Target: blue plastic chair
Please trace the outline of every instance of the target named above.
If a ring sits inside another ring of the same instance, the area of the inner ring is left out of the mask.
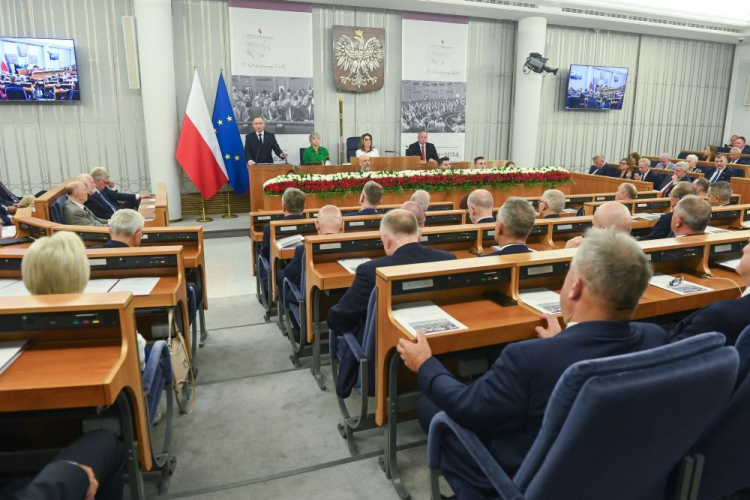
[[[257,266],[256,287],[259,300],[264,309],[264,320],[269,323],[272,312],[272,294],[269,284],[271,277],[271,269],[270,264],[264,256],[258,254]]]
[[[682,151],[678,154],[677,158],[680,159],[686,159],[689,154],[691,154],[686,151]]]
[[[158,413],[162,393],[164,390],[168,391],[168,418],[171,422],[171,407],[172,397],[170,392],[172,383],[172,369],[170,352],[166,341],[161,340],[155,342],[152,346],[142,376],[142,385],[147,398],[147,406],[149,422],[153,426],[154,419]]]
[[[292,349],[292,353],[289,358],[295,366],[300,367],[299,356],[309,349],[306,339],[307,335],[306,314],[306,267],[304,253],[301,264],[301,279],[299,288],[289,280],[285,278],[280,292],[279,301],[279,306],[284,308],[285,312],[284,316],[287,332],[287,336],[290,342]]]
[[[750,325],[740,334],[735,344],[740,360],[736,389],[720,417],[701,438],[694,449],[697,453],[698,464],[694,484],[699,499],[711,499],[730,495],[744,488],[750,488],[750,331]],[[692,498],[697,498],[693,493]]]
[[[356,150],[358,150],[360,137],[348,137],[346,143],[346,153],[345,162],[349,162],[351,157],[356,157]]]
[[[438,475],[445,432],[453,432],[502,499],[548,499],[553,498],[662,500],[666,498],[670,475],[730,397],[737,373],[738,358],[736,349],[723,346],[725,338],[719,333],[708,333],[665,346],[632,354],[579,362],[568,368],[557,383],[548,403],[541,430],[514,478],[508,476],[474,433],[462,428],[441,411],[431,422],[428,443],[428,465],[432,470],[433,498],[439,498]],[[687,479],[693,469],[688,465]]]
[[[50,214],[52,221],[61,224],[65,224],[64,213],[64,205],[68,198],[67,195],[63,195],[56,199],[50,206]]]
[[[80,100],[79,91],[79,90],[75,89],[77,90],[71,90],[68,97],[68,100]]]

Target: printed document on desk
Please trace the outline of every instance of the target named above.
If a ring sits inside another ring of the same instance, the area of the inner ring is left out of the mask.
[[[347,270],[350,274],[356,274],[356,269],[357,271],[358,266],[371,260],[370,258],[352,258],[350,259],[339,259],[337,262]]]
[[[561,314],[560,298],[559,294],[545,288],[532,288],[519,291],[519,295],[522,302],[543,313],[557,315]]]
[[[419,302],[399,305],[393,307],[393,316],[395,320],[405,328],[411,335],[416,336],[416,331],[420,330],[426,335],[451,331],[467,330],[468,328],[431,301],[423,301]]]
[[[15,279],[0,279],[0,290],[13,284],[16,283],[21,280]]]
[[[293,235],[279,239],[276,242],[277,248],[282,249],[291,247],[295,247],[302,243],[304,239],[304,236],[300,234],[295,234],[297,235]]]
[[[674,282],[679,279],[679,278],[663,274],[656,274],[650,279],[650,284],[657,287],[679,295],[687,295],[709,291],[712,291],[713,289],[697,284],[688,281],[684,279],[679,283],[672,285],[670,283]]]
[[[715,264],[725,268],[730,269],[736,271],[741,259],[739,258],[735,258],[737,259],[729,259],[720,261],[716,261]],[[0,286],[2,286],[1,283]]]
[[[16,236],[16,227],[15,225],[11,225],[9,226],[2,226],[2,238],[12,238]]]
[[[118,283],[119,279],[94,279],[89,281],[86,287],[83,292],[89,294],[102,293],[106,293],[110,291],[110,289]]]
[[[136,296],[140,296],[149,295],[159,281],[160,277],[136,277],[132,278],[122,278],[108,291],[113,292],[131,292]]]
[[[27,340],[17,340],[15,341],[10,341],[0,342],[0,375],[10,366],[15,359],[20,355],[27,343]]]

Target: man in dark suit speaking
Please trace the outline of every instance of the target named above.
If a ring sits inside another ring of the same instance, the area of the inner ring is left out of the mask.
[[[562,330],[556,317],[546,314],[541,317],[549,326],[536,326],[537,334],[542,338],[508,344],[487,373],[468,385],[456,379],[432,354],[425,335],[418,331],[416,343],[402,338],[396,347],[407,367],[417,373],[418,386],[423,393],[417,406],[417,414],[422,428],[427,429],[434,415],[441,410],[460,425],[476,433],[507,474],[513,477],[539,433],[548,401],[560,377],[567,368],[580,361],[632,353],[664,345],[668,342],[668,334],[657,325],[631,324],[631,318],[653,274],[646,256],[632,237],[614,229],[593,229],[588,232],[572,261],[560,294],[562,315],[568,328]],[[454,435],[447,433],[443,437],[440,467],[457,498],[496,498],[496,493],[492,485]]]
[[[287,153],[283,152],[277,142],[274,134],[265,131],[265,120],[261,117],[256,117],[252,123],[254,131],[246,135],[244,151],[248,166],[259,164],[269,164],[273,163],[272,152],[276,153],[276,155],[283,159],[287,158]]]
[[[418,141],[409,146],[406,151],[406,156],[420,156],[423,162],[435,163],[439,163],[439,157],[434,144],[426,142],[428,135],[426,130],[420,130],[418,134]]]

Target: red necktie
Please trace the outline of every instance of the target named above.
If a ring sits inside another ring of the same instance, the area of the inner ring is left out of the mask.
[[[662,190],[662,194],[664,194],[668,192],[672,187],[673,183],[671,180],[668,185],[665,186]]]
[[[421,145],[421,155],[422,161],[426,162],[425,148],[424,145]]]

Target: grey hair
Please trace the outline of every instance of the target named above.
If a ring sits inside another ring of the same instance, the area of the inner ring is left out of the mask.
[[[563,192],[557,189],[548,189],[542,194],[540,201],[544,201],[550,208],[554,212],[559,214],[565,207],[566,196]]]
[[[524,199],[519,197],[512,196],[507,199],[498,212],[498,220],[502,222],[504,226],[503,233],[518,238],[527,238],[533,227],[535,219],[535,213],[531,203]]]
[[[316,137],[320,139],[320,135],[316,132],[314,132],[309,135],[309,142],[313,142],[311,141]]]
[[[381,221],[380,228],[380,233],[392,236],[413,236],[417,237],[419,234],[419,228],[416,216],[410,211],[402,209],[395,209],[386,213]]]
[[[666,157],[667,159],[671,159],[671,155],[668,153],[662,153],[659,158],[661,159]]]
[[[114,235],[129,237],[131,237],[138,231],[142,231],[145,223],[144,217],[137,211],[130,209],[121,209],[116,211],[109,221],[109,225]]]
[[[306,196],[305,193],[298,189],[294,188],[287,188],[282,195],[282,203],[286,211],[292,214],[301,214],[304,210]]]
[[[605,159],[604,156],[599,154],[600,155],[595,155],[592,159],[592,161],[600,160],[604,160]]]
[[[421,207],[423,211],[428,211],[430,202],[430,194],[426,191],[421,189],[414,192],[410,200],[416,203]]]
[[[696,186],[696,190],[695,194],[697,194],[698,190],[697,188],[700,187],[703,191],[703,192],[707,194],[708,190],[710,187],[710,182],[709,180],[704,178],[705,177],[699,177],[701,178],[697,178],[693,181],[693,185]]]
[[[680,161],[675,164],[675,169],[676,171],[677,167],[682,167],[685,171],[685,172],[689,171],[689,164],[685,161]]]
[[[691,161],[699,161],[699,159],[697,155],[693,154],[689,154],[688,156],[687,154],[686,160]]]
[[[724,181],[720,181],[710,185],[709,189],[711,194],[717,196],[721,201],[725,202],[729,202],[733,193],[732,187],[729,182]]]
[[[493,208],[494,201],[492,195],[488,190],[482,189],[476,189],[470,193],[467,199],[467,206],[477,209],[477,208],[481,209],[490,210]]]
[[[673,211],[675,216],[678,216],[692,231],[704,231],[709,222],[712,213],[710,204],[705,200],[695,195],[686,195],[678,202]]]
[[[108,171],[103,167],[97,167],[92,170],[90,175],[91,175],[94,180],[97,180],[103,178],[109,177]]]
[[[647,165],[650,169],[651,165],[651,160],[650,160],[646,158],[641,158],[638,162],[639,167],[642,164]]]
[[[591,228],[586,234],[571,263],[571,272],[575,272],[590,288],[590,295],[597,298],[613,311],[634,311],[647,287],[653,274],[652,268],[644,252],[630,235],[614,229],[595,229]]]

